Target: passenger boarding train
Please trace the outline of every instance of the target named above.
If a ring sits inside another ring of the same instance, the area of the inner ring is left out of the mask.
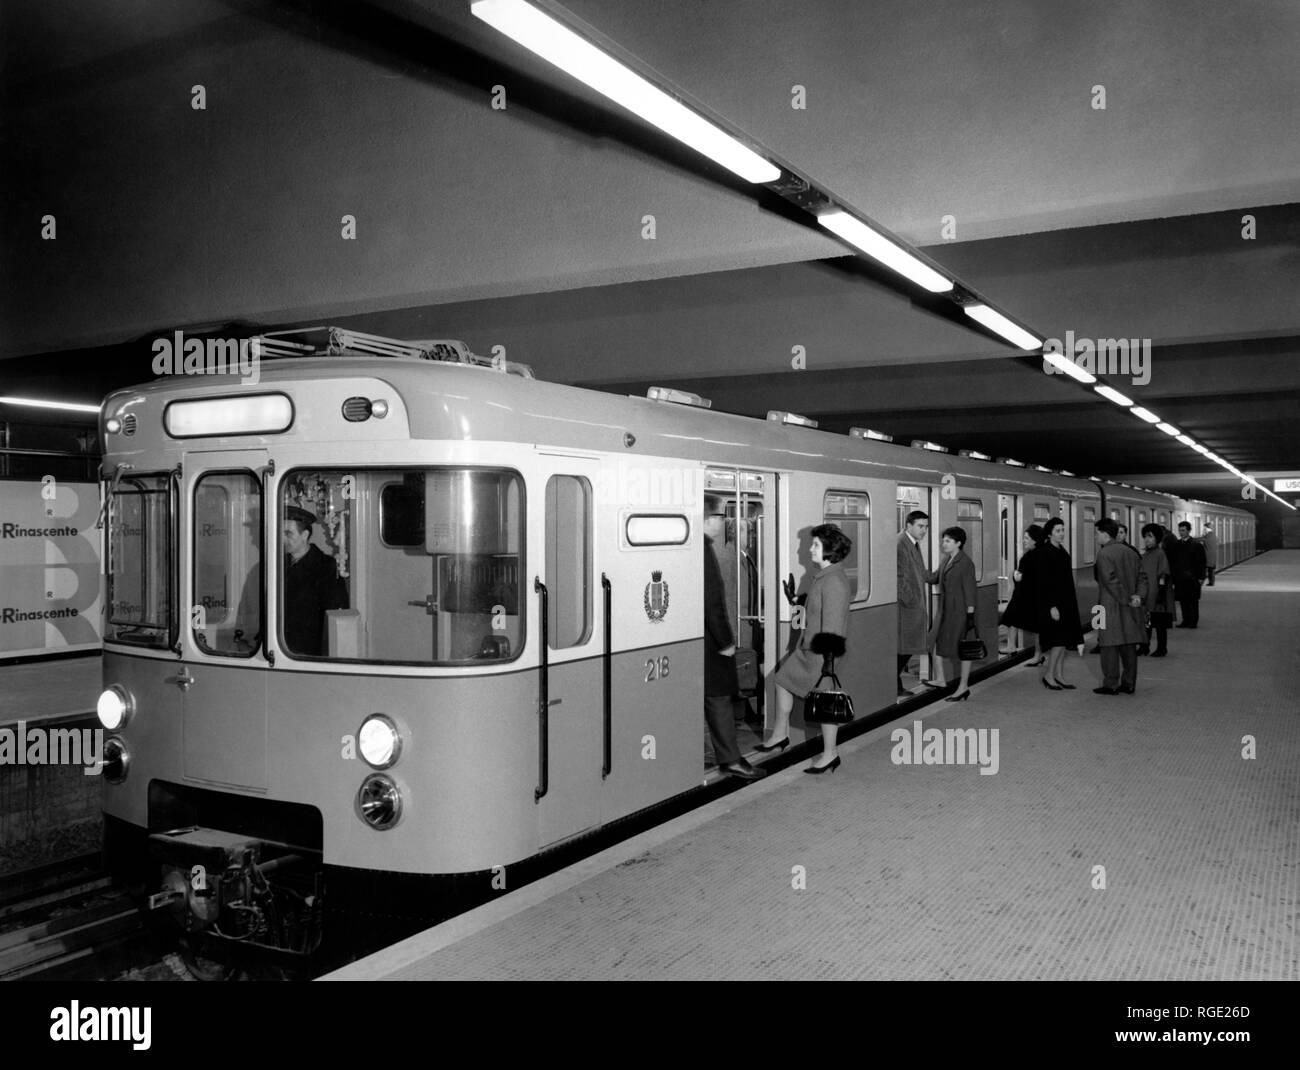
[[[833,521],[852,538],[850,632],[838,672],[861,717],[896,703],[896,539],[906,512],[919,508],[932,516],[928,564],[937,564],[939,532],[954,524],[965,528],[979,583],[978,623],[994,659],[1012,653],[994,641],[1025,526],[1061,515],[1075,565],[1081,620],[1095,601],[1093,521],[1109,514],[1136,534],[1144,522],[1216,526],[1220,568],[1254,553],[1251,514],[1070,476],[815,430],[790,413],[761,420],[711,411],[696,397],[657,388],[641,399],[537,382],[526,368],[476,357],[458,342],[399,342],[327,327],[263,336],[261,383],[176,376],[110,395],[101,408],[107,524],[104,684],[98,711],[110,734],[105,805],[108,858],[150,884],[152,906],[172,911],[188,931],[301,953],[316,946],[331,891],[359,875],[483,878],[583,833],[696,789],[710,774],[703,749],[702,493],[728,498],[728,568],[734,568],[736,633],[759,664],[752,708],[766,715],[775,665],[796,638],[781,580],[807,581],[809,529]],[[294,579],[295,541],[315,563],[307,580]]]

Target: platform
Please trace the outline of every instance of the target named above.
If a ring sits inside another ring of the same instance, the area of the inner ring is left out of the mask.
[[[815,779],[795,767],[329,975],[328,979],[1192,979],[1298,979],[1300,950],[1294,922],[1300,891],[1296,770],[1300,768],[1300,551],[1282,549],[1233,568],[1203,593],[1200,629],[1171,631],[1167,659],[1140,658],[1137,695],[1098,696],[1099,657],[1068,657],[1066,675],[1079,689],[1058,694],[1041,688],[1036,670],[1015,667],[977,686],[969,702],[933,705],[841,746],[843,768]],[[890,733],[919,719],[926,727],[998,730],[998,771],[984,776],[977,765],[895,765]],[[1254,739],[1255,757],[1242,757],[1247,736]]]
[[[102,686],[102,656],[95,652],[84,656],[66,657],[8,665],[0,665],[0,727],[12,725],[21,720],[28,723],[93,716]]]

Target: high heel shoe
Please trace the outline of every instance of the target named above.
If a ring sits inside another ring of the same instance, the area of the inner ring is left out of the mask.
[[[1024,667],[1036,667],[1041,665],[1045,663],[1046,658],[1039,658],[1038,660],[1026,662]]]
[[[1040,678],[1040,679],[1044,686],[1050,690],[1057,691],[1065,689],[1049,682],[1044,678]]]
[[[769,745],[761,744],[756,745],[755,749],[760,752],[767,753],[774,751],[782,751],[788,746],[790,741],[788,736]]]
[[[803,770],[806,774],[818,775],[834,771],[840,766],[841,762],[838,754],[834,759],[826,765],[820,767],[811,765]]]
[[[968,688],[963,692],[945,697],[944,701],[953,702],[963,701],[969,698],[971,694],[971,690]]]
[[[1076,685],[1072,685],[1061,681],[1057,681],[1056,688],[1063,690],[1072,690],[1076,689]]]

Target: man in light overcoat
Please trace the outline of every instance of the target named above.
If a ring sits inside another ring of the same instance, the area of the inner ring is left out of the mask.
[[[1102,687],[1093,690],[1100,694],[1134,693],[1137,673],[1137,647],[1146,637],[1141,606],[1145,605],[1149,580],[1141,567],[1141,558],[1131,547],[1117,540],[1118,524],[1109,517],[1096,522],[1098,548],[1094,570],[1103,617],[1099,630],[1103,679]]]

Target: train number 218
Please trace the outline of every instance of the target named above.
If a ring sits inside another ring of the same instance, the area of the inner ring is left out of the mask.
[[[646,669],[645,682],[651,682],[668,677],[670,666],[669,657],[665,655],[658,658],[651,658],[646,660],[645,665]]]

